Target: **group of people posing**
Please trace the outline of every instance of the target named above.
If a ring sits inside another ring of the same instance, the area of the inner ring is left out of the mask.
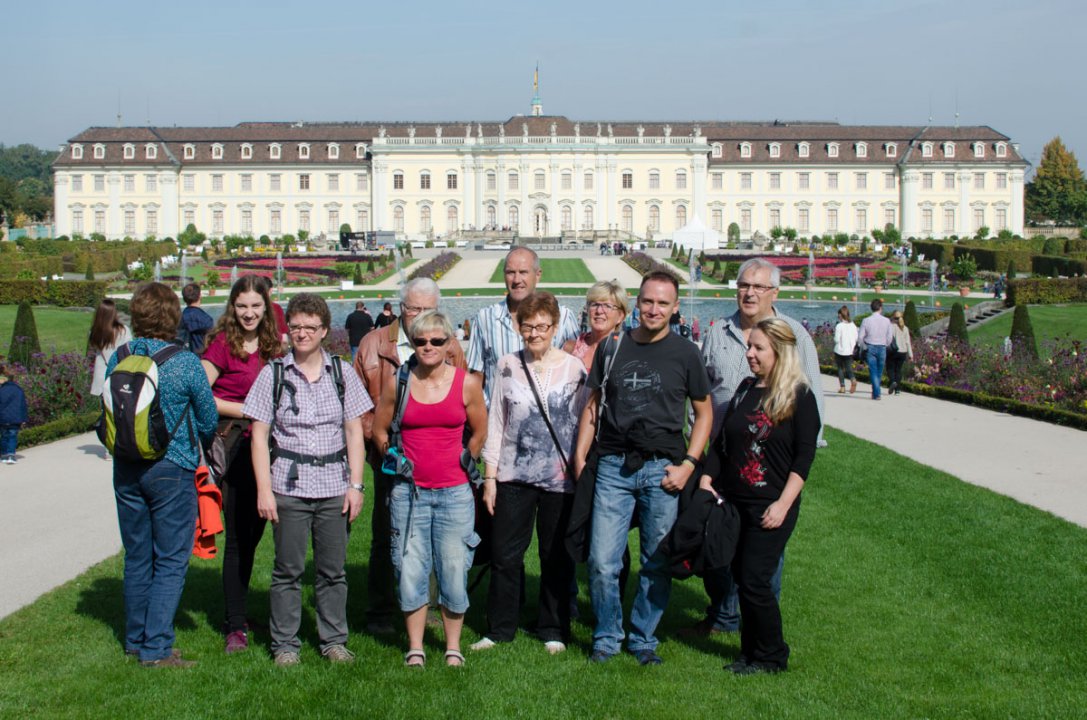
[[[485,546],[491,564],[484,633],[471,649],[482,652],[514,639],[525,599],[524,559],[535,528],[541,565],[535,631],[549,653],[565,651],[576,592],[575,561],[587,561],[594,627],[590,660],[605,663],[625,648],[643,665],[661,664],[656,630],[669,602],[672,574],[667,538],[691,494],[735,508],[735,553],[702,573],[711,605],[692,633],[740,631],[740,656],[726,667],[737,674],[782,671],[789,664],[778,602],[786,543],[797,523],[801,492],[821,438],[822,405],[814,343],[800,324],[773,308],[781,278],[773,263],[755,258],[740,267],[736,313],[713,324],[700,348],[670,331],[669,321],[678,308],[678,282],[667,272],[645,275],[634,303],[640,317],[636,328],[623,330],[632,303],[623,286],[599,281],[586,294],[589,328],[581,333],[574,315],[549,293],[535,291],[542,270],[532,250],[516,247],[505,259],[506,297],[476,315],[466,355],[440,308],[440,288],[427,278],[404,284],[395,321],[360,338],[351,371],[321,347],[332,319],[322,298],[304,293],[291,299],[279,329],[266,283],[252,275],[238,279],[200,357],[180,352],[165,362],[161,392],[168,427],[191,412],[193,433],[175,431],[164,459],[136,464],[115,459],[114,482],[125,549],[126,650],[148,665],[189,665],[173,646],[172,618],[181,596],[197,511],[192,474],[200,460],[197,441],[234,420],[246,426],[243,444],[223,479],[226,542],[223,565],[225,651],[238,653],[250,644],[246,602],[257,546],[270,520],[276,552],[269,592],[271,653],[279,666],[300,663],[301,582],[308,544],[312,540],[319,651],[332,662],[348,662],[345,563],[349,532],[363,505],[363,458],[373,469],[367,630],[388,633],[402,616],[407,630],[406,666],[424,667],[428,607],[439,606],[445,637],[444,664],[464,665],[460,636],[469,602],[468,571]],[[167,287],[152,282],[132,297],[133,352],[152,354],[174,337],[180,316],[177,298]],[[625,633],[621,596],[630,528],[638,527],[640,561],[629,631]]]

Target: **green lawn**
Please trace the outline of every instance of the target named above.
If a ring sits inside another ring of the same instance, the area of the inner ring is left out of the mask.
[[[149,671],[122,657],[121,558],[111,558],[0,623],[0,717],[144,717],[185,718],[281,717],[482,718],[697,718],[718,716],[794,718],[1082,718],[1087,654],[1083,590],[1087,585],[1087,530],[978,488],[832,429],[811,474],[796,535],[789,545],[783,596],[785,631],[793,653],[788,674],[735,679],[721,669],[739,650],[735,635],[684,641],[675,632],[698,618],[706,602],[699,579],[676,583],[660,632],[663,667],[641,669],[628,654],[599,667],[586,663],[592,629],[577,621],[569,652],[552,658],[529,635],[485,653],[468,653],[468,666],[459,672],[440,666],[440,637],[428,630],[429,668],[419,673],[401,667],[404,637],[377,639],[363,635],[368,521],[358,523],[349,550],[351,647],[359,656],[354,667],[331,667],[316,654],[311,586],[305,589],[302,666],[276,669],[267,654],[268,633],[258,629],[249,652],[227,658],[217,629],[222,615],[219,561],[193,561],[177,621],[179,647],[200,661],[194,669]],[[255,573],[250,615],[265,620],[272,544],[269,530],[262,544]],[[468,615],[465,644],[475,641],[483,627],[484,588],[478,589]],[[538,567],[530,552],[527,572],[530,597],[535,597]],[[582,572],[581,617],[591,616]]]
[[[86,348],[88,335],[94,312],[85,309],[71,308],[58,308],[50,306],[35,306],[34,311],[35,321],[42,350],[47,353],[58,352],[83,352]],[[0,354],[6,355],[11,341],[17,305],[0,305]]]
[[[565,282],[580,283],[593,283],[597,280],[589,270],[581,258],[541,258],[542,282],[551,283]],[[492,283],[504,283],[504,261],[499,261],[489,280]]]
[[[1045,354],[1045,343],[1059,338],[1078,340],[1087,342],[1087,304],[1069,304],[1067,305],[1045,305],[1029,306],[1029,313],[1036,340],[1039,346],[1039,351]],[[1010,334],[1013,312],[1008,312],[969,331],[971,342],[978,345],[1002,346],[1004,338]]]

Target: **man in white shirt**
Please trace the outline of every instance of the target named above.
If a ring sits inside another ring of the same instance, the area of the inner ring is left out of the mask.
[[[866,359],[872,387],[872,399],[879,401],[881,397],[881,381],[886,359],[887,347],[893,339],[893,332],[890,320],[882,315],[882,300],[876,298],[869,304],[873,313],[862,321],[858,337],[858,342],[866,346]]]

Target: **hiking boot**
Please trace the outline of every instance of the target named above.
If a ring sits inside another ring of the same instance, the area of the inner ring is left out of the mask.
[[[246,650],[249,645],[247,634],[245,630],[239,630],[228,633],[225,640],[225,654],[232,654]]]
[[[299,665],[301,662],[300,656],[298,652],[290,651],[283,651],[275,654],[274,662],[278,666],[285,667]]]
[[[356,656],[342,644],[329,646],[329,647],[322,651],[322,655],[331,663],[352,663]]]

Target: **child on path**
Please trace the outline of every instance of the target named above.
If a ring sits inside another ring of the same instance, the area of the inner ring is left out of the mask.
[[[15,455],[19,430],[28,420],[28,413],[25,393],[17,383],[8,377],[8,370],[7,366],[0,364],[0,460],[5,464],[16,464]]]

